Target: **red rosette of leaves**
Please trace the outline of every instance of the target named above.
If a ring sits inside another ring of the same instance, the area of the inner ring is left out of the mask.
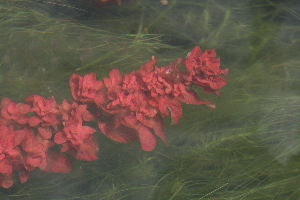
[[[67,173],[71,170],[71,162],[67,156],[60,152],[51,151],[50,148],[55,145],[53,136],[64,127],[63,120],[64,116],[69,114],[70,110],[64,110],[62,106],[56,104],[54,97],[48,99],[35,95],[26,98],[28,104],[16,103],[7,98],[3,98],[1,102],[0,131],[0,187],[8,188],[12,186],[14,182],[14,174],[16,170],[19,174],[20,180],[23,183],[27,181],[30,171],[33,171],[37,167],[46,172]],[[82,113],[85,119],[89,117]],[[91,145],[89,141],[89,145],[89,149]],[[91,153],[95,156],[95,152]]]
[[[219,70],[220,60],[215,58],[215,51],[206,51],[202,55],[199,47],[195,47],[188,55],[186,59],[179,59],[177,62],[161,68],[157,68],[155,58],[144,65],[138,70],[124,76],[116,69],[111,70],[109,77],[103,79],[103,82],[97,81],[94,73],[88,74],[82,77],[76,74],[72,75],[70,82],[71,89],[74,100],[79,103],[87,103],[87,110],[92,109],[95,117],[98,121],[98,126],[104,135],[112,140],[123,143],[139,140],[144,151],[151,151],[156,145],[156,141],[153,133],[167,143],[164,132],[162,117],[168,117],[170,112],[173,125],[177,124],[182,115],[182,110],[181,103],[198,105],[203,104],[209,108],[214,109],[215,105],[208,101],[201,101],[196,92],[191,89],[192,84],[203,88],[205,93],[211,93],[220,94],[219,90],[226,85],[226,80],[218,75],[227,75],[229,70]],[[181,63],[186,69],[183,74],[179,69]]]
[[[186,67],[186,72],[183,76],[185,80],[185,84],[190,85],[188,84],[193,84],[199,87],[203,88],[205,93],[214,93],[219,95],[219,90],[226,85],[226,81],[223,77],[219,77],[219,75],[228,76],[228,69],[221,70],[219,69],[220,65],[220,58],[216,59],[216,54],[215,50],[206,50],[202,55],[200,47],[196,47],[189,53],[188,53],[187,57],[180,62]]]
[[[61,152],[67,152],[67,151],[77,159],[89,161],[97,160],[96,153],[99,149],[96,142],[93,138],[93,134],[97,131],[89,126],[83,126],[83,122],[91,121],[93,118],[92,114],[86,110],[87,105],[78,105],[77,103],[69,104],[65,99],[62,105],[62,108],[65,112],[62,121],[64,128],[60,131],[57,132],[54,138],[54,143],[62,145]]]

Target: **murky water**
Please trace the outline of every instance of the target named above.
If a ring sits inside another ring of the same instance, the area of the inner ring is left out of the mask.
[[[185,58],[189,51],[196,46],[200,46],[202,50],[215,49],[221,61],[221,69],[229,68],[229,77],[220,97],[213,94],[205,94],[200,88],[194,88],[203,100],[212,101],[216,106],[216,110],[209,110],[203,106],[183,105],[183,117],[176,126],[170,126],[170,119],[164,119],[165,129],[168,147],[157,137],[157,146],[152,152],[142,151],[139,142],[121,144],[108,139],[98,131],[96,135],[100,148],[97,161],[91,162],[73,160],[73,170],[67,174],[46,173],[36,169],[31,173],[27,182],[23,184],[16,179],[14,186],[8,189],[0,188],[1,199],[164,199],[300,199],[300,193],[298,185],[300,179],[300,134],[299,130],[300,86],[300,56],[300,5],[299,1],[201,0],[169,0],[167,5],[161,5],[160,0],[142,0],[122,1],[121,7],[107,2],[105,7],[99,7],[92,1],[69,1],[1,0],[0,17],[0,57],[0,70],[1,98],[7,97],[17,102],[23,102],[26,97],[35,94],[47,98],[54,95],[58,102],[64,99],[72,100],[68,83],[70,75],[76,73],[83,75],[94,71],[99,79],[106,77],[111,69],[119,69],[123,75],[138,69],[154,55],[158,61],[157,65],[161,67],[180,58]]]

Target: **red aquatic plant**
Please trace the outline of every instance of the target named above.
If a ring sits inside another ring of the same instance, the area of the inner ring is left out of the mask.
[[[219,69],[220,65],[220,59],[215,59],[216,55],[215,50],[206,50],[202,55],[201,52],[200,47],[195,47],[188,55],[188,56],[180,62],[186,67],[185,79],[187,84],[193,83],[195,85],[203,88],[205,93],[214,93],[218,94],[219,89],[220,89],[226,85],[226,81],[223,77],[218,77],[219,75],[228,76],[228,69],[221,70]]]
[[[161,68],[157,67],[155,56],[139,69],[123,76],[118,69],[112,69],[107,77],[97,81],[95,72],[81,76],[77,74],[72,75],[69,82],[73,99],[72,104],[65,100],[61,104],[57,104],[54,96],[47,99],[37,95],[33,95],[26,98],[26,103],[16,103],[6,97],[1,100],[0,133],[0,187],[8,188],[13,185],[15,172],[19,172],[19,178],[22,183],[26,182],[29,176],[29,172],[37,168],[47,172],[66,173],[71,170],[71,161],[64,153],[68,153],[77,159],[90,161],[97,160],[98,143],[93,136],[97,130],[91,127],[87,123],[94,120],[103,134],[111,140],[122,143],[126,143],[138,140],[144,151],[152,151],[156,145],[156,136],[167,144],[163,123],[163,117],[171,116],[172,124],[176,126],[182,115],[181,103],[197,105],[203,104],[210,109],[214,109],[215,105],[208,101],[201,101],[197,94],[191,86],[201,87],[205,93],[214,93],[220,96],[220,89],[226,85],[226,80],[219,75],[227,76],[228,69],[220,70],[220,59],[215,58],[216,54],[214,50],[207,50],[202,54],[199,47],[195,47],[184,59],[179,59],[175,62]],[[60,146],[60,151],[54,150],[56,146]]]

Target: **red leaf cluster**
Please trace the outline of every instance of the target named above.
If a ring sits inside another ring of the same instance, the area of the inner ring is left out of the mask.
[[[226,81],[223,77],[218,77],[218,75],[228,76],[228,69],[221,70],[219,69],[220,65],[220,59],[215,59],[216,55],[215,50],[206,50],[202,55],[201,52],[200,47],[195,47],[187,56],[187,57],[180,62],[185,66],[187,70],[185,75],[186,83],[189,84],[191,83],[199,87],[202,87],[206,93],[212,93],[219,94],[219,90],[226,85]]]
[[[28,104],[19,103],[17,104],[9,99],[3,98],[1,102],[0,133],[0,186],[6,188],[13,186],[13,177],[14,171],[18,172],[22,183],[27,181],[30,171],[32,171],[37,167],[46,172],[67,173],[71,170],[71,162],[65,154],[61,153],[67,151],[76,158],[89,161],[97,159],[95,153],[99,150],[91,135],[97,130],[82,125],[82,121],[90,121],[93,117],[86,109],[86,105],[78,105],[74,102],[71,106],[65,99],[62,105],[58,105],[53,97],[46,99],[37,95],[33,95],[25,99]],[[58,144],[62,144],[61,152],[52,151],[51,147]]]
[[[14,181],[13,177],[15,172],[19,173],[20,182],[24,183],[28,179],[29,173],[37,167],[46,172],[66,173],[71,170],[71,162],[63,152],[67,152],[75,158],[81,160],[92,161],[97,159],[96,154],[99,149],[97,143],[93,137],[96,130],[85,124],[90,121],[96,121],[101,132],[110,139],[122,143],[127,143],[132,141],[139,140],[143,150],[150,151],[154,149],[156,145],[155,135],[167,144],[164,131],[162,118],[171,115],[172,124],[177,124],[182,114],[181,103],[198,105],[203,104],[214,110],[215,105],[207,101],[201,101],[196,92],[191,89],[193,85],[203,88],[204,92],[220,94],[219,90],[226,85],[226,80],[218,75],[227,76],[228,70],[219,70],[220,60],[215,58],[216,54],[214,50],[206,50],[202,55],[199,47],[195,47],[185,59],[179,59],[174,63],[164,67],[157,68],[155,57],[139,69],[123,76],[117,69],[111,70],[109,76],[101,81],[96,79],[96,74],[92,73],[82,76],[74,73],[69,80],[73,100],[73,104],[65,100],[61,104],[57,104],[53,96],[48,99],[35,95],[26,98],[26,103],[16,103],[6,97],[1,100],[0,133],[0,187],[8,188],[12,186]],[[60,152],[56,151],[52,147],[57,145],[61,147]]]
[[[109,77],[103,79],[103,81],[97,81],[95,73],[91,73],[82,77],[74,73],[70,79],[71,92],[75,101],[79,103],[88,103],[88,107],[92,108],[98,122],[98,126],[104,135],[112,140],[123,143],[127,143],[135,140],[139,140],[143,150],[150,151],[155,147],[156,141],[152,132],[166,143],[163,127],[162,117],[168,117],[171,113],[172,124],[177,124],[182,114],[181,102],[196,105],[204,104],[213,109],[215,106],[210,102],[200,100],[195,91],[191,90],[191,86],[195,85],[204,89],[204,92],[209,93],[213,92],[219,95],[219,89],[226,85],[225,79],[217,75],[227,75],[228,70],[219,70],[220,60],[214,58],[216,55],[214,50],[210,51],[205,51],[202,55],[199,47],[195,47],[184,60],[180,59],[177,62],[161,68],[157,68],[155,58],[144,65],[138,70],[124,76],[116,69],[111,70]],[[179,71],[181,66],[185,68],[184,72]]]

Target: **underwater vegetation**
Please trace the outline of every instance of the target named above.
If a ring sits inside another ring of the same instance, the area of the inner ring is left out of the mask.
[[[155,149],[144,152],[139,141],[126,144],[113,141],[100,130],[92,134],[94,141],[98,141],[100,150],[94,153],[98,159],[93,161],[78,160],[68,153],[64,153],[67,169],[69,165],[67,160],[72,161],[72,170],[68,173],[45,173],[37,167],[32,171],[26,183],[19,183],[19,173],[14,174],[14,185],[9,188],[0,188],[0,199],[138,199],[171,199],[176,200],[189,199],[299,199],[300,191],[298,186],[300,169],[299,108],[300,99],[299,62],[300,42],[299,38],[300,6],[298,1],[265,0],[261,1],[237,0],[228,1],[218,0],[169,0],[167,5],[162,5],[160,0],[142,0],[122,1],[121,5],[105,2],[105,7],[98,6],[95,1],[67,0],[22,0],[6,1],[2,0],[0,13],[1,65],[0,70],[1,98],[8,98],[12,101],[32,105],[24,100],[29,96],[36,95],[48,102],[54,95],[57,105],[66,98],[70,104],[73,97],[67,81],[72,74],[76,74],[76,80],[92,77],[91,73],[95,73],[98,81],[102,80],[103,88],[107,89],[103,81],[113,69],[117,69],[123,78],[133,72],[137,72],[154,55],[157,60],[156,66],[170,66],[170,62],[174,62],[174,58],[183,57],[196,46],[206,49],[215,49],[221,59],[221,67],[231,69],[220,97],[203,92],[202,87],[191,87],[201,97],[201,101],[214,103],[217,107],[213,110],[209,110],[204,106],[182,104],[181,118],[175,126],[164,126],[164,135],[167,139],[167,147],[162,140],[156,140]],[[114,114],[108,114],[83,123],[95,130],[99,130],[97,120],[103,120],[111,130]],[[182,62],[175,62],[179,67],[180,73],[186,73]],[[171,118],[163,118],[164,125],[176,122]],[[60,153],[60,146],[56,144],[49,150]],[[94,104],[94,109],[88,110],[93,116],[99,109]],[[84,99],[79,92],[77,104],[88,104],[79,100]],[[133,129],[120,123],[121,127],[127,130]],[[35,112],[30,112],[29,118],[35,116]],[[150,126],[151,134],[156,134]]]
[[[156,145],[156,140],[151,131],[152,128],[156,135],[167,144],[162,118],[169,116],[168,109],[172,119],[172,124],[176,125],[181,117],[182,111],[180,102],[197,105],[205,104],[209,109],[214,109],[215,105],[207,101],[201,101],[191,86],[197,86],[203,88],[203,92],[219,94],[222,87],[226,85],[226,80],[218,75],[228,75],[228,69],[220,70],[220,59],[215,59],[216,54],[214,50],[206,50],[202,55],[199,47],[195,47],[184,60],[178,59],[177,63],[172,63],[168,66],[157,68],[155,58],[141,67],[138,71],[128,74],[123,77],[117,69],[110,70],[109,78],[98,81],[94,72],[81,77],[77,74],[73,74],[70,79],[70,86],[73,99],[73,104],[64,99],[62,104],[57,104],[53,96],[47,100],[37,95],[33,95],[26,98],[27,104],[16,103],[7,98],[3,98],[1,102],[0,133],[1,138],[0,143],[1,150],[0,159],[0,187],[8,188],[13,185],[14,173],[18,172],[22,183],[26,182],[29,176],[29,172],[38,167],[45,172],[68,173],[71,169],[71,162],[65,155],[49,149],[61,144],[60,152],[67,152],[78,160],[93,161],[97,159],[98,144],[92,135],[97,131],[89,126],[85,126],[83,122],[96,121],[101,132],[110,139],[122,143],[127,143],[132,141],[139,140],[144,151],[152,151]],[[179,62],[186,68],[184,74],[179,71]]]

